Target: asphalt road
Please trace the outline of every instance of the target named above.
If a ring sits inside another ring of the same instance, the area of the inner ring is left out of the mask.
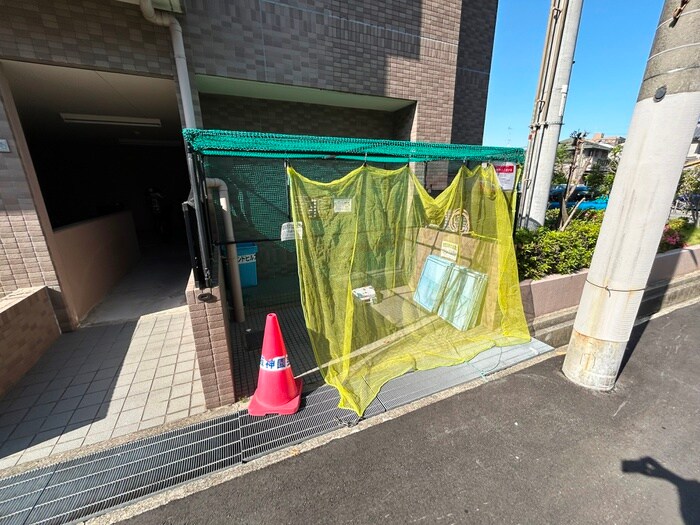
[[[597,393],[574,386],[560,372],[562,357],[555,358],[432,405],[132,518],[126,523],[180,525],[198,523],[293,524],[326,523],[411,523],[434,524],[467,523],[624,523],[646,524],[700,523],[700,304],[654,320],[636,330],[637,343],[613,393]]]

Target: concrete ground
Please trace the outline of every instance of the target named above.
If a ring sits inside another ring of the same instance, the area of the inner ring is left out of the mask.
[[[132,524],[247,523],[619,523],[700,523],[700,388],[697,381],[700,374],[700,303],[677,311],[635,328],[631,351],[614,392],[598,393],[575,386],[560,373],[562,357],[556,357],[379,424],[359,423],[366,427],[304,453],[287,454],[288,459],[257,469],[132,518]]]

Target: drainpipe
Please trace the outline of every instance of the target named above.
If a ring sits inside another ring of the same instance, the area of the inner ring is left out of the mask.
[[[161,12],[156,12],[150,0],[140,0],[140,7],[144,18],[150,22],[160,26],[168,27],[170,31],[174,58],[175,62],[178,82],[185,123],[185,127],[190,128],[197,128],[195,117],[188,71],[183,40],[182,29],[178,21],[173,15],[169,15]]]
[[[171,41],[176,69],[176,77],[178,82],[185,127],[190,128],[197,128],[192,99],[192,95],[183,39],[182,29],[177,19],[172,15],[161,12],[156,12],[150,0],[140,0],[140,9],[145,19],[153,24],[169,28],[171,36]],[[187,158],[188,171],[193,199],[198,228],[200,253],[207,282],[210,278],[208,264],[206,260],[206,239],[203,227],[203,216],[204,212],[196,195],[197,182],[191,153],[188,153]]]
[[[219,179],[207,178],[207,189],[218,189],[220,205],[224,213],[224,228],[228,262],[229,262],[230,280],[233,300],[234,318],[235,322],[244,322],[245,318],[239,269],[237,251],[235,243],[234,233],[230,209],[230,204],[227,186],[225,182]]]

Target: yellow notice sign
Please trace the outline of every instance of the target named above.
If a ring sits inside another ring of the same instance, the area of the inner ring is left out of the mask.
[[[453,262],[457,262],[458,250],[458,244],[446,241],[442,241],[440,256],[444,258]]]

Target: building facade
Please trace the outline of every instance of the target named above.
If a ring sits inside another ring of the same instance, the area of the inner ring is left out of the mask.
[[[0,296],[27,287],[46,286],[61,329],[73,330],[138,258],[139,250],[182,235],[182,219],[178,207],[159,205],[148,195],[165,194],[168,202],[182,202],[187,196],[189,182],[180,132],[183,125],[183,110],[169,29],[146,20],[136,0],[28,0],[19,2],[0,2],[0,224]],[[175,16],[181,25],[196,122],[199,127],[275,132],[481,144],[497,6],[497,0],[426,0],[421,2],[350,0],[245,0],[241,1],[153,0],[153,6],[162,13]],[[436,189],[447,184],[446,167],[435,166],[429,174]]]

